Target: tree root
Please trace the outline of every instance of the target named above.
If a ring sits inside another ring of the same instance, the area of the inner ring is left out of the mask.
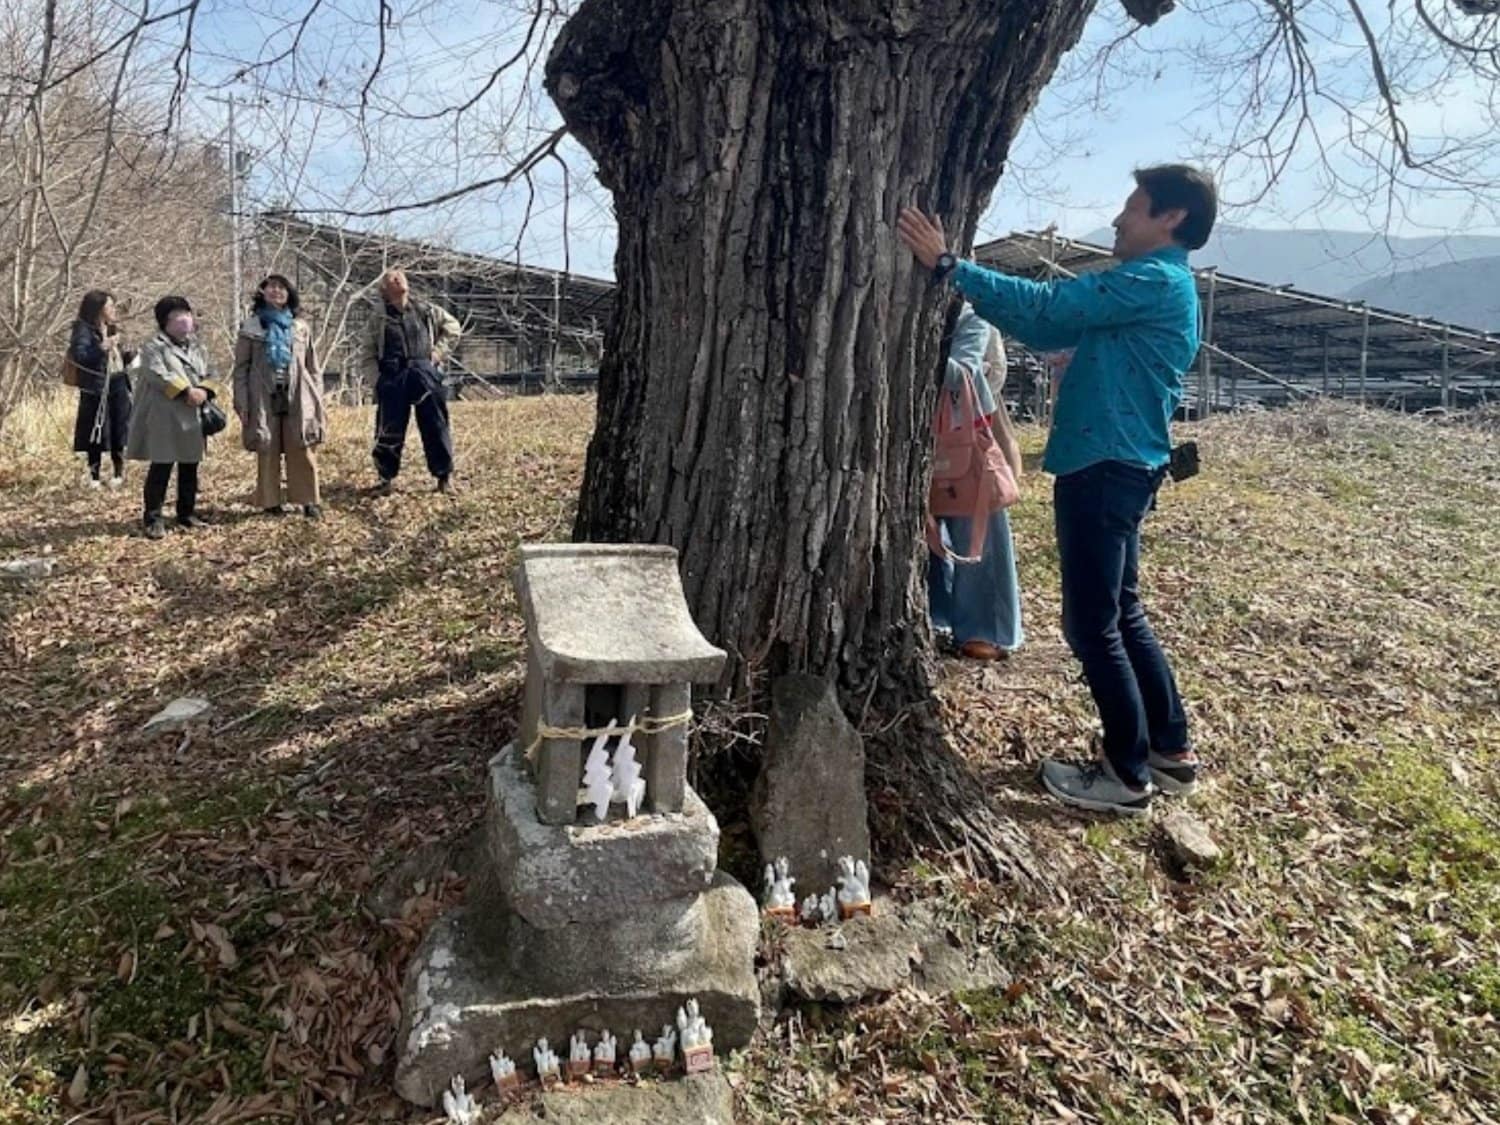
[[[911,706],[866,737],[867,773],[872,799],[872,832],[878,847],[894,859],[934,849],[963,864],[971,877],[1005,883],[1022,892],[1045,891],[1053,886],[1056,876],[1038,858],[1026,832],[997,806],[971,764],[951,745],[930,703]]]

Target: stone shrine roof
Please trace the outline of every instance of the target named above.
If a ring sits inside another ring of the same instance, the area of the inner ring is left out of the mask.
[[[704,639],[689,612],[677,567],[677,551],[670,546],[597,544],[523,544],[515,579],[532,649],[546,679],[567,683],[648,684],[710,682],[717,678],[728,655]]]

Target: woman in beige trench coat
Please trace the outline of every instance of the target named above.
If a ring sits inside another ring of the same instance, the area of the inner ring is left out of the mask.
[[[236,343],[233,376],[235,410],[240,422],[244,449],[257,454],[256,503],[270,515],[283,515],[285,501],[300,506],[309,519],[321,518],[322,510],[315,447],[325,440],[327,425],[321,373],[312,342],[310,325],[298,315],[299,294],[284,276],[272,274],[259,284],[250,313],[240,327]],[[282,483],[282,460],[287,468],[285,492]]]

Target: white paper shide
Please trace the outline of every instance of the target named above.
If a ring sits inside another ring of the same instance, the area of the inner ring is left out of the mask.
[[[641,778],[642,768],[636,757],[636,751],[632,741],[633,731],[637,717],[631,716],[630,729],[620,741],[613,755],[611,773],[614,801],[625,805],[628,818],[635,818],[645,795],[645,781]]]
[[[627,819],[636,817],[645,799],[646,784],[633,740],[637,718],[633,716],[624,727],[613,721],[594,738],[585,761],[579,804],[591,807],[595,821],[601,823],[608,819],[611,804],[623,805]],[[618,738],[618,743],[611,754],[609,743]]]

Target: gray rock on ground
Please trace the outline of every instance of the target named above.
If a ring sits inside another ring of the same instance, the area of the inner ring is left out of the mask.
[[[921,954],[919,944],[902,919],[891,913],[881,912],[869,917],[858,917],[840,925],[790,929],[784,937],[782,968],[788,990],[806,1000],[850,1003],[900,990],[911,982],[912,967]]]
[[[785,855],[801,895],[824,892],[835,883],[838,857],[846,855],[868,862],[870,849],[865,781],[865,755],[861,737],[843,713],[830,682],[809,675],[788,675],[774,681],[762,770],[751,797],[750,817],[763,863]]]
[[[207,720],[214,712],[213,704],[205,698],[185,697],[174,700],[145,723],[142,729],[145,734],[154,734],[186,730],[193,725]]]
[[[553,1125],[727,1125],[734,1125],[734,1102],[732,1089],[720,1069],[711,1072],[663,1081],[648,1081],[640,1084],[614,1083],[556,1090],[536,1097],[530,1104],[512,1108],[496,1119],[496,1125],[522,1125],[541,1120]]]
[[[10,579],[23,582],[47,578],[53,574],[55,566],[54,560],[47,558],[22,558],[0,562],[0,578]]]
[[[930,906],[920,903],[897,907],[887,899],[876,899],[874,914],[832,926],[788,928],[782,940],[781,968],[787,989],[804,1000],[853,1003],[911,988],[937,995],[992,987],[1008,987],[1012,978],[991,951],[980,946],[971,936],[940,918]]]
[[[1212,838],[1205,824],[1187,811],[1179,809],[1173,811],[1161,821],[1161,827],[1173,857],[1184,866],[1189,868],[1206,869],[1215,866],[1222,857],[1222,851]]]

